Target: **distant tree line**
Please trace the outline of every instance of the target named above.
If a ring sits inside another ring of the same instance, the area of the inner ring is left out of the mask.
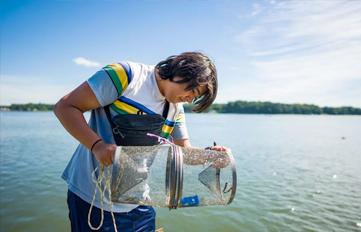
[[[247,114],[320,114],[343,115],[361,115],[361,108],[349,107],[350,106],[340,107],[320,107],[315,105],[309,104],[287,104],[267,102],[245,101],[236,101],[228,103],[220,104],[216,103],[211,106],[206,112],[226,113]],[[53,110],[54,106],[53,104],[33,103],[29,103],[27,104],[12,104],[9,106],[0,106],[0,110],[11,111],[49,111]],[[193,105],[189,104],[185,104],[184,108],[186,112],[191,112]]]
[[[223,104],[213,104],[208,110],[208,112],[225,113],[250,114],[320,114],[343,115],[361,115],[361,108],[349,107],[348,106],[342,107],[320,107],[315,105],[309,104],[287,104],[267,102],[249,101],[236,101]],[[194,105],[188,104],[184,106],[186,112],[190,112]]]
[[[34,103],[29,103],[25,104],[12,104],[9,106],[0,106],[1,111],[2,110],[15,111],[49,111],[53,110],[54,106],[53,104]]]

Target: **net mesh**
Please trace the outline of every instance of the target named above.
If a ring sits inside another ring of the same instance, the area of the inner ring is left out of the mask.
[[[130,146],[126,147],[122,147],[121,154],[118,160],[115,160],[113,165],[112,178],[111,191],[112,189],[112,201],[117,202],[139,203],[138,201],[139,195],[142,195],[141,199],[144,203],[150,200],[149,193],[149,187],[147,184],[147,180],[150,174],[150,169],[159,150],[159,146]]]
[[[223,199],[220,187],[220,169],[216,168],[212,166],[209,166],[203,170],[198,176],[198,180],[205,186],[207,187],[209,191],[213,194],[221,201],[223,200]]]

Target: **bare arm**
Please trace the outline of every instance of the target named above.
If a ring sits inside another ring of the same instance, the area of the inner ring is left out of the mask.
[[[67,131],[76,139],[90,150],[95,141],[100,139],[98,135],[89,127],[83,115],[84,112],[101,107],[95,96],[93,92],[86,81],[74,90],[59,100],[55,105],[54,112],[57,117]],[[102,141],[96,144],[93,149],[93,153],[97,159],[97,160],[106,165],[111,165],[116,145],[114,144],[106,144]]]
[[[85,81],[78,87],[70,93],[65,96],[58,101],[55,106],[54,111],[55,114],[66,130],[81,143],[90,149],[92,145],[99,137],[94,131],[90,129],[83,115],[86,111],[100,107],[100,105],[97,100],[89,86]]]

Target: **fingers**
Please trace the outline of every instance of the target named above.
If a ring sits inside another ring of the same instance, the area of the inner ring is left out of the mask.
[[[110,166],[112,163],[113,162],[109,159],[107,159],[103,161],[103,165],[106,166]]]
[[[102,165],[106,166],[106,167],[111,165],[112,163],[113,162],[108,159],[103,159],[99,161]]]
[[[213,150],[220,151],[228,151],[229,149],[223,146],[213,146],[209,149]]]
[[[107,157],[108,159],[108,163],[107,163],[108,165],[106,166],[112,165],[114,162],[116,147],[116,145],[115,144],[111,144],[109,148],[109,153]]]
[[[108,158],[102,162],[104,166],[109,166],[113,164],[113,160],[110,158]]]
[[[109,166],[113,164],[114,154],[112,152],[108,152],[110,153],[106,154],[104,165],[107,166]]]
[[[105,166],[109,166],[113,164],[114,156],[116,148],[116,145],[114,144],[108,144],[100,142],[99,141],[99,146],[94,149],[93,153],[98,161],[103,165]]]

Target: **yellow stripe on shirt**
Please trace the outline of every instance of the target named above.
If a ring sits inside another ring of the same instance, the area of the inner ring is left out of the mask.
[[[123,66],[117,63],[115,63],[113,64],[108,65],[114,70],[118,77],[121,83],[123,91],[125,90],[129,83],[128,84],[128,79],[127,74],[123,67],[121,67]]]

